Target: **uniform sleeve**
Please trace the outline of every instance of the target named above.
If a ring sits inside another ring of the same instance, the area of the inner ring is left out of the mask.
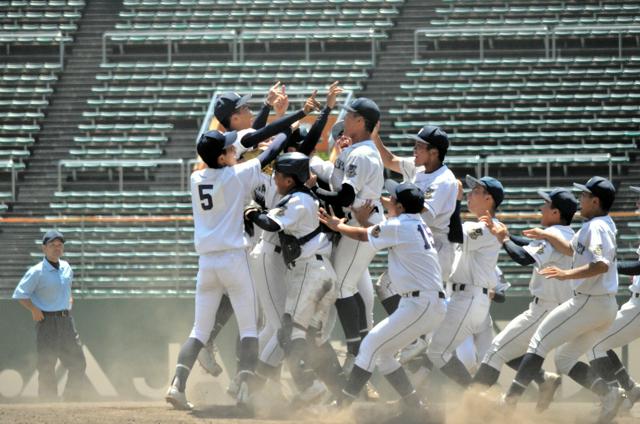
[[[590,226],[590,235],[587,248],[592,256],[592,263],[603,262],[608,265],[611,265],[615,257],[616,249],[615,241],[610,238],[606,229],[599,225]]]
[[[536,262],[537,267],[542,267],[551,261],[554,252],[554,248],[552,246],[548,241],[544,240],[534,240],[529,244],[522,247]]]
[[[414,182],[416,175],[416,168],[414,158],[410,157],[405,158],[401,158],[399,164],[399,165],[403,180],[407,182]]]
[[[368,228],[367,231],[369,244],[376,250],[381,250],[398,244],[398,225],[395,225],[393,220],[387,220]]]
[[[467,250],[472,251],[481,250],[489,246],[494,246],[498,244],[497,240],[490,232],[484,223],[478,222],[466,222],[463,224],[464,242],[467,246]]]
[[[39,280],[40,275],[40,271],[39,271],[31,267],[25,274],[17,286],[13,294],[12,299],[29,299],[37,287]]]
[[[347,159],[345,164],[344,175],[342,183],[343,185],[345,183],[351,185],[356,193],[360,192],[364,187],[367,181],[370,168],[370,163],[362,152],[354,151]]]
[[[233,167],[236,175],[245,189],[245,193],[252,191],[262,183],[261,168],[261,164],[257,157],[246,162],[240,164]]]
[[[298,224],[301,220],[301,217],[306,213],[306,209],[304,205],[297,196],[294,196],[284,205],[270,210],[266,215],[279,225],[281,229],[291,233],[296,230]]]

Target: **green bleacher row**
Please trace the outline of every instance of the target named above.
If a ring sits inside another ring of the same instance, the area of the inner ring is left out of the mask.
[[[245,91],[249,90],[253,92],[265,92],[269,89],[271,85],[252,85],[249,88],[245,83],[244,85],[238,84],[233,85],[229,84],[216,84],[212,82],[210,85],[140,85],[114,86],[92,86],[91,91],[102,96],[122,95],[131,96],[149,95],[164,96],[189,95],[210,95],[216,91]],[[345,90],[362,91],[362,83],[347,83],[341,85]],[[286,87],[291,91],[314,90],[315,86],[310,87],[291,84]]]
[[[230,62],[220,61],[216,62],[204,61],[175,61],[170,63],[162,62],[123,62],[101,63],[99,68],[109,70],[109,73],[122,71],[135,72],[153,72],[170,70],[173,71],[191,71],[195,70],[202,71],[220,70],[225,72],[251,69],[260,70],[286,71],[290,72],[313,69],[318,70],[325,68],[329,68],[333,70],[359,70],[373,66],[373,63],[369,60],[315,60],[311,61],[301,60],[273,60],[257,61],[249,60],[242,62]],[[640,64],[640,57],[638,61]]]
[[[416,92],[442,93],[447,92],[458,92],[462,91],[471,92],[479,92],[486,91],[491,92],[500,91],[527,90],[531,91],[552,90],[559,90],[568,89],[581,91],[602,89],[615,90],[623,90],[636,89],[640,88],[640,80],[619,80],[575,81],[560,81],[556,78],[555,80],[544,81],[494,82],[446,83],[437,82],[429,83],[425,82],[415,83],[407,83],[401,84],[401,89]]]
[[[604,77],[634,77],[640,74],[640,68],[630,67],[626,63],[624,68],[617,67],[593,68],[595,67],[583,68],[572,68],[568,69],[564,68],[555,69],[547,67],[539,69],[493,69],[471,70],[430,70],[410,71],[405,74],[407,77],[421,80],[432,78],[440,81],[450,79],[491,79],[510,80],[508,79],[521,80],[522,78],[535,79],[542,77],[583,78]]]
[[[308,70],[310,71],[286,72],[282,71],[262,72],[249,71],[236,73],[218,72],[179,72],[175,71],[159,73],[134,73],[96,74],[96,80],[100,82],[113,83],[147,81],[151,82],[194,81],[220,81],[222,84],[226,81],[240,82],[244,81],[249,82],[255,81],[258,82],[283,80],[281,81],[292,81],[299,80],[310,84],[314,82],[324,82],[337,80],[354,79],[366,79],[369,75],[364,71],[352,71],[348,72],[336,71],[320,71]]]
[[[640,117],[613,118],[549,118],[527,119],[507,119],[449,120],[443,121],[435,120],[430,124],[452,129],[467,128],[477,129],[482,128],[502,128],[525,127],[537,128],[552,127],[556,128],[569,127],[614,127],[618,126],[635,127],[640,123]],[[394,123],[395,127],[401,129],[421,127],[423,121],[403,121]]]
[[[640,17],[634,15],[628,16],[617,16],[562,17],[557,16],[551,17],[505,17],[463,18],[435,19],[430,21],[430,25],[437,27],[468,27],[475,26],[480,27],[503,26],[520,26],[555,25],[630,25],[640,23]],[[577,30],[569,32],[572,34],[577,34],[581,31],[586,31],[587,34],[599,35],[607,32],[601,30]],[[426,34],[427,37],[443,37],[454,38],[454,33],[437,35],[430,34]],[[470,30],[468,34],[462,33],[455,34],[455,36],[473,36],[473,32]],[[624,33],[635,33],[634,29],[630,29]],[[505,32],[506,35],[510,34]]]
[[[402,4],[404,0],[124,0],[123,5],[129,8],[146,8],[159,9],[176,7],[203,6],[212,7],[210,6],[238,7],[267,7],[272,5],[277,6],[286,6],[301,5],[308,6],[332,4],[337,5],[369,5],[392,4]]]
[[[620,114],[624,115],[637,113],[640,109],[640,105],[601,105],[599,106],[526,106],[504,107],[474,107],[436,108],[427,106],[418,108],[414,107],[406,106],[402,108],[391,108],[388,112],[392,115],[450,115],[454,114],[459,115],[477,115],[481,114],[492,115],[544,115],[553,114],[557,116],[558,114],[567,115],[587,114],[610,115]]]
[[[66,9],[75,9],[82,8],[86,5],[84,0],[11,0],[0,3],[0,10],[5,9],[28,8],[29,11],[43,9],[43,10]]]
[[[443,67],[465,68],[483,66],[488,66],[492,68],[508,67],[511,68],[521,66],[521,67],[542,66],[547,67],[564,66],[567,71],[574,65],[578,65],[582,66],[587,65],[598,67],[614,64],[625,66],[628,64],[635,64],[640,63],[640,56],[631,55],[626,57],[610,56],[582,56],[560,57],[553,59],[541,57],[511,57],[489,58],[480,59],[476,57],[470,58],[427,58],[412,60],[412,65],[428,67],[429,68],[434,66]]]
[[[640,93],[626,92],[615,92],[613,93],[602,92],[598,93],[540,93],[530,94],[526,93],[512,94],[492,94],[478,95],[465,93],[449,95],[428,95],[420,94],[416,95],[412,93],[394,97],[395,101],[402,103],[412,102],[433,104],[434,103],[483,103],[495,105],[504,104],[514,108],[519,104],[525,103],[538,104],[546,104],[549,108],[552,104],[563,103],[576,103],[583,104],[586,102],[610,103],[627,102],[631,101],[635,103],[640,99]]]
[[[631,13],[640,11],[640,6],[636,3],[618,3],[608,4],[604,2],[589,4],[568,3],[562,4],[534,5],[502,4],[498,6],[460,6],[452,5],[448,7],[436,7],[436,13],[443,15],[452,15],[469,14],[486,15],[521,14],[529,16],[534,15],[542,16],[549,14],[553,15],[570,13],[574,15],[582,13],[589,14],[612,12],[616,14],[631,12]]]

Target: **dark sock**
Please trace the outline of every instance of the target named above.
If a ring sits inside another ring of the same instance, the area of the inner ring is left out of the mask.
[[[316,372],[318,376],[325,384],[334,396],[341,397],[342,389],[346,386],[346,381],[344,373],[336,354],[333,348],[329,342],[325,342],[324,344],[314,349],[309,349],[309,355],[310,365]]]
[[[216,313],[215,324],[210,336],[209,340],[207,344],[213,343],[218,334],[233,315],[233,309],[229,297],[225,295],[223,295],[218,309]]]
[[[623,389],[627,390],[631,390],[636,384],[634,380],[630,376],[628,372],[622,363],[617,354],[612,350],[607,351],[607,355],[611,361],[615,369],[614,375],[616,376],[617,380]]]
[[[425,367],[429,370],[433,370],[434,365],[427,355],[426,354],[422,354],[424,355],[421,355],[422,359],[422,365]]]
[[[467,387],[472,383],[472,378],[468,371],[462,362],[454,355],[440,370],[449,378],[454,381],[458,384],[463,387]]]
[[[568,373],[568,376],[583,387],[593,392],[599,396],[603,396],[608,392],[609,388],[605,381],[597,376],[594,370],[590,366],[583,362],[577,362]]]
[[[522,360],[524,357],[524,355],[521,356],[516,358],[515,358],[507,362],[506,365],[516,371],[518,370],[522,362]]]
[[[335,304],[340,321],[344,330],[348,353],[357,356],[361,342],[360,335],[360,326],[359,309],[357,301],[354,296],[351,296],[346,298],[336,300]]]
[[[368,333],[368,319],[367,315],[366,308],[364,301],[360,294],[361,293],[355,293],[354,297],[358,306],[359,328],[359,333],[361,341]]]
[[[401,296],[396,294],[388,298],[381,301],[382,304],[384,308],[388,315],[390,315],[397,310]]]
[[[489,387],[493,386],[497,381],[501,372],[487,364],[482,363],[473,378],[473,383],[478,384]]]
[[[373,374],[355,365],[352,371],[345,387],[344,391],[348,395],[354,398],[358,396],[360,392],[371,376]]]
[[[305,339],[294,339],[291,343],[290,348],[285,359],[295,385],[299,392],[302,392],[312,385],[314,380],[314,375],[313,370],[309,368],[308,359],[308,353],[307,344]]]
[[[590,364],[591,367],[599,377],[603,379],[609,386],[613,385],[617,385],[617,379],[615,375],[616,370],[614,366],[608,356],[604,356],[606,357],[597,358],[591,361]]]
[[[391,386],[399,393],[402,398],[405,398],[409,396],[413,393],[415,393],[415,389],[408,377],[404,369],[401,367],[389,374],[385,375],[385,377]]]
[[[507,397],[518,397],[522,395],[529,384],[539,372],[545,359],[538,355],[531,353],[527,353],[522,360],[516,375],[507,393]]]
[[[176,369],[176,372],[172,384],[176,386],[180,392],[184,392],[187,379],[200,350],[204,346],[197,338],[189,338],[183,345],[179,353]]]
[[[246,337],[241,339],[240,344],[239,354],[238,369],[240,371],[249,371],[254,372],[258,361],[258,337]]]

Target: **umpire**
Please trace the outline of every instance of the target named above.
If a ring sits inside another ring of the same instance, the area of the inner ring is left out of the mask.
[[[52,400],[57,399],[57,384],[55,374],[57,358],[69,372],[67,384],[64,395],[64,400],[76,400],[80,399],[86,363],[80,340],[70,313],[72,302],[71,289],[73,273],[69,263],[60,259],[64,252],[64,236],[56,230],[51,230],[45,233],[42,242],[42,249],[45,257],[41,262],[33,266],[26,272],[13,293],[13,299],[17,299],[22,305],[30,311],[36,324],[37,365],[38,375],[38,394],[41,399]]]

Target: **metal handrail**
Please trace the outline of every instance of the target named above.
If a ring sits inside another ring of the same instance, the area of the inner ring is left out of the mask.
[[[13,31],[9,32],[0,32],[0,43],[9,43],[13,41],[18,41],[22,39],[35,39],[43,37],[51,37],[55,39],[59,42],[59,62],[61,69],[64,65],[64,45],[65,41],[69,41],[72,37],[64,36],[61,31],[49,31],[51,32],[43,31]]]
[[[631,33],[635,34],[640,33],[640,25],[567,25],[545,26],[541,25],[523,26],[497,26],[488,28],[473,26],[450,28],[451,27],[415,29],[414,34],[414,60],[418,60],[419,34],[453,34],[464,33],[477,35],[479,39],[479,45],[480,59],[484,59],[484,38],[492,35],[496,35],[500,33],[523,34],[528,33],[536,35],[543,35],[545,39],[545,57],[555,59],[557,55],[556,41],[558,36],[563,35],[590,36],[590,34],[581,34],[580,31],[605,31],[618,34],[618,52],[620,59],[622,56],[622,36],[627,33]]]
[[[145,160],[129,159],[117,160],[119,159],[110,159],[106,160],[59,160],[57,169],[58,191],[62,191],[62,168],[73,168],[77,169],[88,168],[114,168],[118,169],[119,177],[119,190],[123,192],[123,172],[124,168],[152,167],[160,165],[178,165],[180,168],[180,176],[184,175],[185,171],[185,162],[181,159],[149,159]],[[180,177],[180,186],[181,190],[185,190],[184,180]]]
[[[233,62],[237,61],[238,41],[238,35],[236,31],[232,30],[200,30],[168,31],[146,30],[133,31],[127,30],[125,31],[108,31],[102,34],[102,63],[107,63],[107,56],[106,52],[107,40],[111,38],[120,37],[151,36],[149,37],[165,37],[167,44],[167,61],[170,63],[172,59],[172,41],[181,40],[191,36],[197,36],[218,35],[222,36],[221,40],[231,41],[232,45]]]

